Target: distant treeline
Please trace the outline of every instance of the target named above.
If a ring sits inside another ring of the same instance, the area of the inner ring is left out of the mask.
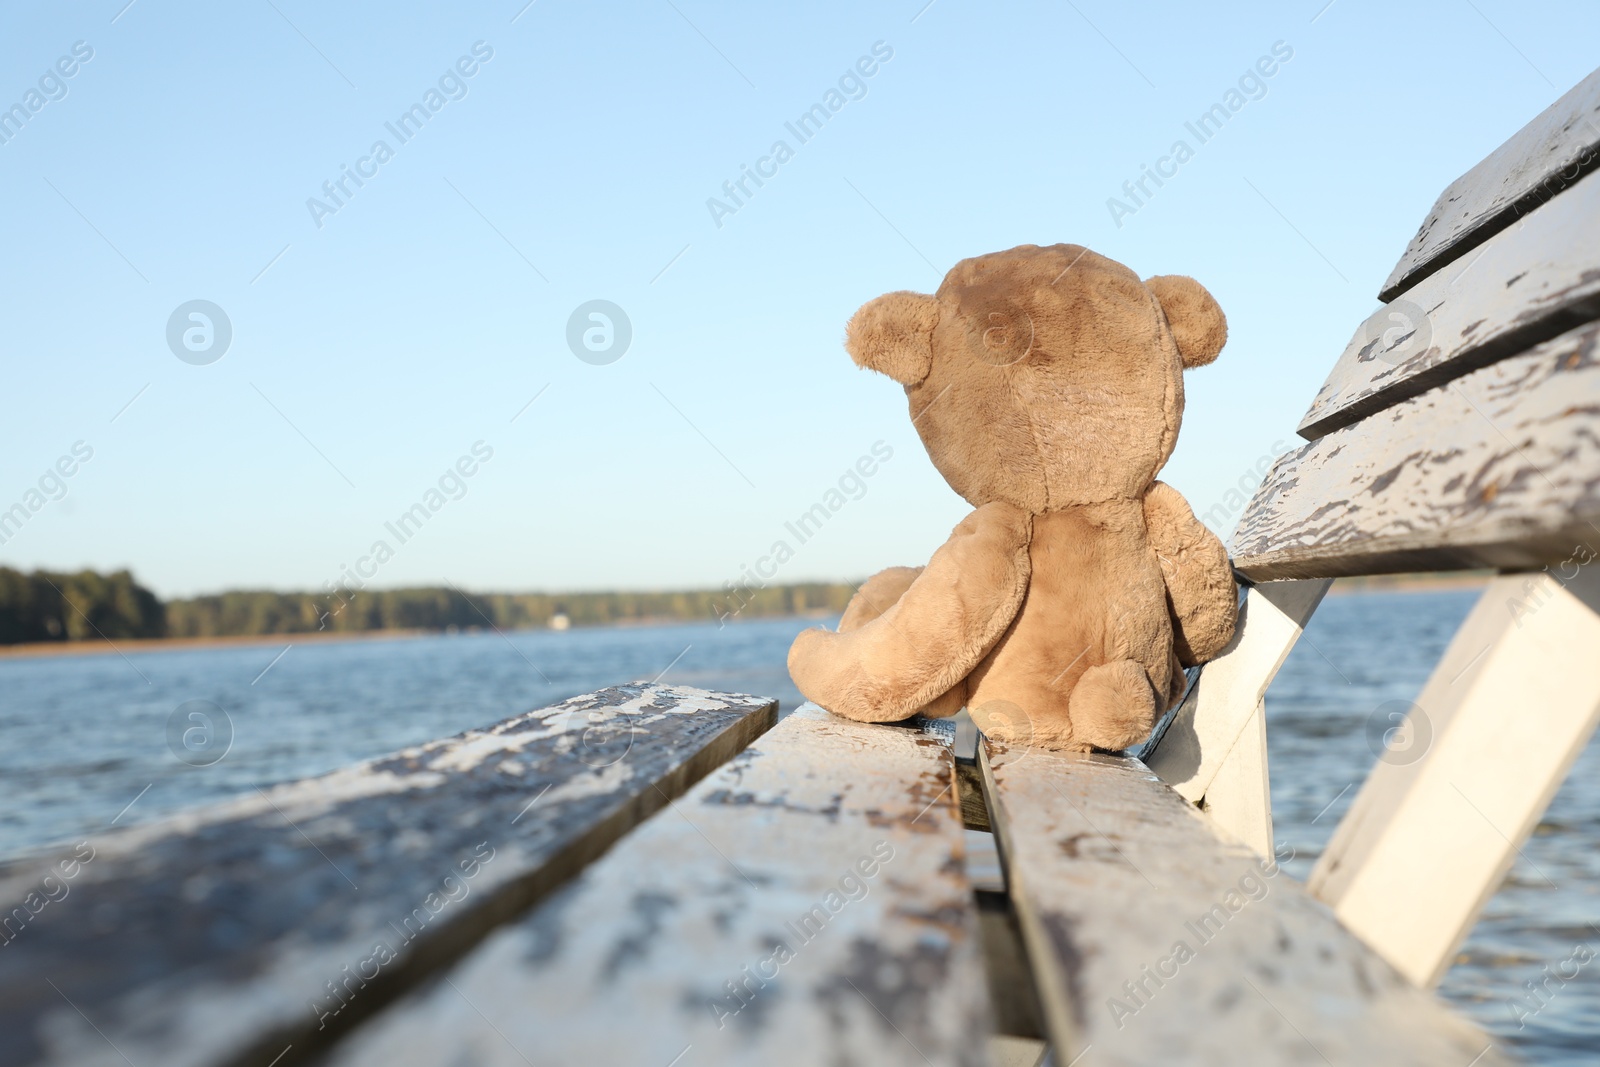
[[[72,574],[37,571],[29,575],[0,566],[0,645],[25,642],[81,640],[102,635],[108,638],[162,636],[166,626],[166,608],[154,594],[137,583],[126,569],[106,576],[88,570]]]
[[[220,637],[272,634],[398,630],[448,630],[544,628],[560,615],[573,627],[664,620],[728,621],[814,612],[841,613],[854,590],[845,583],[806,583],[753,589],[742,586],[733,594],[718,591],[482,594],[432,587],[384,590],[341,591],[331,594],[238,591],[163,602],[125,571],[103,576],[90,570],[71,574],[37,571],[30,575],[0,566],[0,644],[97,638]]]

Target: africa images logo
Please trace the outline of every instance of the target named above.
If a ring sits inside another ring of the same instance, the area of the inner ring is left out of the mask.
[[[169,316],[165,333],[168,346],[175,356],[186,363],[198,366],[208,365],[221,359],[230,346],[233,335],[231,321],[225,311],[218,305],[208,300],[196,299],[180,304]]]

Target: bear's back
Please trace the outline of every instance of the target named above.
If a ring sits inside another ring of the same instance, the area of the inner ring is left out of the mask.
[[[1167,706],[1179,670],[1173,654],[1172,630],[1160,562],[1148,539],[1142,500],[1122,499],[1035,514],[1030,549],[1031,572],[1026,597],[1011,627],[971,676],[968,706],[977,707],[996,700],[1034,709],[1054,708],[1064,717],[1069,695],[1085,670],[1113,661],[1132,660],[1146,669],[1156,690],[1158,708]]]

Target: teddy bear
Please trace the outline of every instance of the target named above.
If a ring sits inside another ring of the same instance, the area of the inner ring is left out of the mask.
[[[845,346],[855,363],[903,385],[913,423],[936,469],[974,509],[923,567],[891,567],[861,584],[834,630],[811,628],[796,637],[787,659],[791,677],[806,698],[849,720],[879,722],[953,715],[964,707],[988,737],[1066,751],[1121,750],[1142,741],[1185,690],[1184,669],[1218,656],[1235,633],[1238,594],[1227,552],[1175,489],[1155,479],[1175,447],[1184,407],[1183,371],[1213,362],[1226,342],[1226,318],[1212,295],[1191,277],[1140,277],[1127,267],[1078,245],[1021,246],[961,261],[932,295],[896,291],[867,302],[849,321]]]

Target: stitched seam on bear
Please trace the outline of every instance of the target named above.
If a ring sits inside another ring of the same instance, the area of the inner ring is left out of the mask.
[[[1050,471],[1046,456],[1041,445],[1040,436],[1033,416],[1032,409],[1017,392],[1009,368],[998,368],[1005,377],[1005,385],[1015,409],[1021,410],[1026,418],[1030,434],[1044,479],[1044,511],[1051,511],[1051,486]]]

